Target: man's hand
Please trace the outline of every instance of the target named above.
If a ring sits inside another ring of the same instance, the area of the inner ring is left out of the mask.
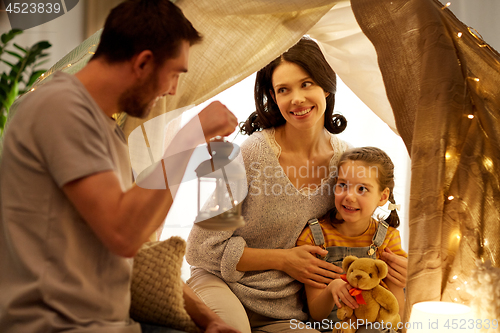
[[[231,134],[235,129],[238,124],[238,120],[237,119],[232,112],[227,109],[227,107],[218,101],[215,101],[210,104],[198,114],[199,119],[207,142],[212,138],[219,136],[227,136]]]
[[[390,249],[386,247],[384,252],[381,255],[381,259],[388,264],[388,272],[387,279],[394,283],[397,287],[404,288],[406,284],[407,272],[407,265],[408,261],[405,257],[398,255],[394,254]]]
[[[324,256],[328,253],[328,251],[312,245],[302,245],[288,250],[285,262],[283,264],[282,270],[298,281],[316,288],[324,288],[334,279],[339,279],[343,269],[320,259],[315,256],[317,254]]]

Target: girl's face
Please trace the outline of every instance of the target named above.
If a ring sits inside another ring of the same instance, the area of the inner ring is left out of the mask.
[[[338,177],[335,189],[335,205],[339,214],[338,218],[342,218],[346,223],[354,223],[367,226],[375,210],[378,206],[382,206],[387,202],[390,192],[387,187],[381,192],[378,182],[378,177],[379,167],[375,165],[369,165],[361,161],[352,161],[348,160],[341,165],[338,171]]]
[[[316,126],[324,127],[324,114],[326,106],[326,98],[329,94],[316,84],[305,70],[297,64],[289,62],[284,62],[277,66],[273,73],[272,80],[274,99],[287,123],[299,129],[307,129]]]

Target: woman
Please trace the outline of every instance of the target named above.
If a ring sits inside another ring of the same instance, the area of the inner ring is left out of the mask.
[[[240,146],[247,173],[248,194],[242,205],[242,214],[246,222],[245,226],[232,232],[228,231],[218,232],[203,229],[195,225],[189,235],[186,259],[192,266],[192,275],[188,283],[207,304],[228,323],[243,332],[255,331],[261,329],[268,332],[302,327],[299,320],[306,320],[308,316],[304,311],[301,296],[302,282],[321,289],[339,274],[341,269],[319,259],[315,255],[325,255],[327,251],[315,246],[294,247],[296,241],[309,219],[321,216],[333,206],[333,199],[335,166],[348,145],[334,135],[344,131],[347,121],[342,115],[333,114],[336,86],[336,75],[328,64],[317,44],[309,38],[302,38],[298,43],[257,73],[255,89],[256,110],[243,125],[243,131],[251,136]]]

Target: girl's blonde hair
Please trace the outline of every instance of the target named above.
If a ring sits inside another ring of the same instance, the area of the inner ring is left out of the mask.
[[[382,150],[376,147],[360,147],[347,150],[341,157],[338,164],[338,168],[339,170],[341,165],[348,161],[361,161],[378,167],[377,172],[377,181],[379,185],[379,190],[382,191],[386,188],[388,188],[390,192],[388,201],[395,204],[393,192],[395,184],[394,177],[394,165],[388,155]],[[400,224],[400,220],[395,208],[394,210],[391,210],[390,215],[384,220],[392,227],[397,228]],[[330,214],[331,218],[336,216],[336,208],[335,210],[335,214]]]

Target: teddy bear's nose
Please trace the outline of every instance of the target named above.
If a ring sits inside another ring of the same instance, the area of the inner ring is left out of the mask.
[[[362,275],[359,274],[354,277],[358,280],[361,280],[362,279]]]

